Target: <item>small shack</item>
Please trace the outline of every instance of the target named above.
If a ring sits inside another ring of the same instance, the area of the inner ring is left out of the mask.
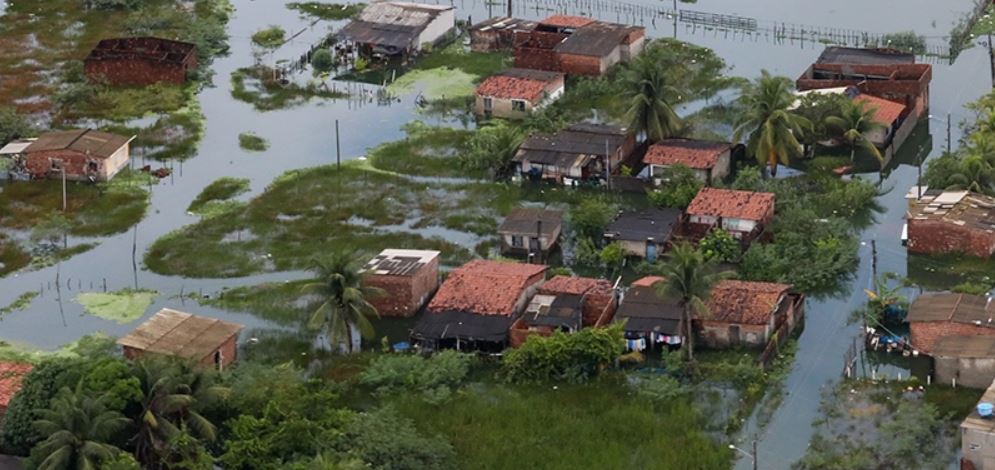
[[[415,315],[425,304],[439,286],[439,260],[440,252],[428,250],[385,249],[364,266],[362,282],[364,286],[381,288],[385,295],[367,300],[377,309],[380,316],[392,316],[409,317]]]
[[[682,165],[691,169],[699,180],[710,186],[726,177],[730,173],[732,152],[733,145],[729,143],[687,139],[665,139],[650,146],[643,158],[643,163],[647,166],[649,178],[658,186],[667,183],[663,180],[668,169],[677,165]]]
[[[64,178],[74,181],[108,181],[130,163],[130,143],[135,137],[126,137],[114,134],[84,129],[49,132],[34,139],[25,139],[12,142],[0,149],[0,157],[11,159],[8,172],[18,177],[38,179],[49,178]]]
[[[926,191],[917,199],[909,199],[910,207],[907,213],[907,244],[909,252],[927,254],[962,253],[981,258],[991,258],[995,252],[995,227],[992,223],[995,218],[995,198],[983,194],[965,191]]]
[[[935,346],[940,339],[947,336],[963,337],[968,336],[984,336],[995,337],[995,324],[993,324],[993,310],[989,297],[975,295],[952,293],[922,294],[911,304],[907,318],[910,331],[910,341],[913,348],[930,355],[934,354]]]
[[[24,378],[33,368],[32,364],[21,362],[14,362],[6,361],[0,363],[0,429],[2,429],[4,417],[11,402],[14,397],[21,389]],[[3,468],[1,464],[0,468]]]
[[[682,217],[682,213],[679,209],[667,208],[653,208],[637,211],[620,212],[607,227],[603,236],[607,243],[616,242],[620,243],[626,255],[643,258],[650,262],[654,262],[660,253],[665,252]]]
[[[606,325],[614,317],[616,306],[616,298],[611,283],[604,279],[564,276],[560,275],[549,280],[540,286],[538,292],[532,299],[522,317],[511,326],[510,337],[512,347],[518,347],[532,335],[548,336],[557,331],[572,333],[586,327],[594,327]]]
[[[509,214],[498,228],[497,232],[501,238],[501,253],[521,256],[528,255],[546,255],[557,245],[562,229],[562,223],[563,211],[557,210],[533,208],[516,208]]]
[[[510,119],[523,119],[535,111],[541,109],[560,98],[564,92],[564,74],[556,72],[513,68],[486,78],[477,88],[475,94],[475,114],[486,118],[495,117]]]
[[[187,359],[206,366],[213,366],[220,370],[227,367],[236,360],[238,335],[243,327],[239,325],[212,318],[198,316],[167,308],[161,310],[134,330],[117,341],[122,347],[124,356],[129,359],[134,359],[147,354],[154,354]]]
[[[648,276],[633,282],[621,299],[614,322],[622,323],[628,350],[636,351],[661,348],[678,349],[684,341],[685,327],[682,319],[683,311],[677,301],[659,296],[656,289],[659,282],[663,282],[664,278],[657,276]]]
[[[750,242],[762,233],[766,225],[772,221],[775,209],[775,195],[771,193],[743,191],[705,187],[701,189],[686,209],[688,217],[688,233],[695,237],[703,236],[714,228],[720,228],[728,232],[735,238],[745,242]]]
[[[983,389],[990,385],[995,378],[995,336],[945,336],[939,338],[933,345],[931,354],[934,368],[934,380],[939,383]]]
[[[795,327],[801,314],[804,296],[790,292],[791,286],[787,284],[732,280],[722,280],[713,287],[707,304],[708,314],[697,318],[702,343],[713,348],[726,348],[741,345],[753,347],[764,347],[777,334],[786,335]]]
[[[960,425],[961,445],[961,469],[988,470],[995,470],[995,419],[989,414],[983,417],[975,406]],[[995,404],[995,383],[990,383],[978,403],[989,405]]]
[[[475,52],[488,52],[506,50],[511,50],[514,46],[516,34],[527,33],[533,30],[537,25],[536,21],[525,20],[508,17],[495,17],[472,26],[469,31],[471,50]]]
[[[571,186],[587,183],[599,184],[607,179],[612,172],[616,172],[621,164],[631,155],[636,146],[635,137],[625,128],[605,124],[577,123],[555,133],[533,133],[520,146],[513,159],[516,166],[516,173],[528,179],[549,181]]]
[[[87,79],[92,82],[103,83],[119,86],[143,86],[161,82],[180,85],[185,83],[189,74],[197,68],[197,53],[195,44],[154,37],[127,37],[101,40],[84,60],[84,69]]]
[[[378,55],[389,56],[408,55],[420,52],[426,45],[431,46],[437,44],[446,38],[455,28],[455,6],[428,4],[394,1],[381,1],[368,4],[356,18],[336,33],[339,40],[357,47],[361,55],[368,56]]]

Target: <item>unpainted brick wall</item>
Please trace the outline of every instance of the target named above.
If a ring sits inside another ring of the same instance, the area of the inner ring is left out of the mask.
[[[948,321],[939,321],[935,322],[910,322],[910,341],[913,348],[927,354],[931,352],[935,343],[939,338],[947,336],[995,336],[995,327],[981,326],[968,323],[964,323]]]
[[[147,85],[160,82],[175,84],[185,84],[187,71],[196,67],[196,59],[191,56],[193,60],[188,60],[188,63],[181,64],[140,59],[122,60],[86,60],[85,65],[85,73],[88,80],[98,82],[106,82],[113,85]]]
[[[976,257],[987,258],[992,256],[995,251],[995,231],[957,225],[936,220],[927,220],[910,218],[908,222],[908,251],[912,253],[932,254],[937,253],[964,253]]]

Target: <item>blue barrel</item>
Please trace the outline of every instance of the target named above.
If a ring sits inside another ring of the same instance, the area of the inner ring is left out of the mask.
[[[984,402],[977,405],[977,411],[980,416],[986,418],[991,417],[993,413],[993,409],[995,406],[991,403]]]

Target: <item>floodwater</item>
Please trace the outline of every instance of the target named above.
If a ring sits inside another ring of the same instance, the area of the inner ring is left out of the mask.
[[[81,291],[141,287],[161,292],[146,315],[162,307],[173,306],[242,323],[253,329],[274,327],[249,314],[227,312],[183,302],[183,293],[213,294],[224,287],[300,278],[303,273],[278,273],[234,279],[210,280],[160,276],[142,269],[141,258],[150,242],[197,219],[184,211],[201,189],[222,175],[251,179],[252,197],[285,170],[335,162],[334,122],[340,120],[343,159],[356,159],[374,145],[401,137],[400,125],[420,117],[413,107],[415,92],[388,107],[348,100],[315,102],[289,109],[262,113],[230,97],[229,73],[254,62],[249,37],[254,31],[274,23],[293,33],[306,28],[309,23],[277,1],[233,0],[236,12],[229,25],[231,54],[214,61],[215,85],[202,91],[200,98],[207,128],[196,157],[175,166],[174,174],[153,188],[150,214],[130,231],[103,240],[97,248],[52,267],[10,276],[0,281],[0,305],[6,305],[26,290],[42,292],[29,309],[7,315],[0,322],[0,339],[50,350],[96,331],[122,335],[135,325],[120,325],[88,315],[71,299]],[[879,34],[913,29],[928,38],[931,45],[941,45],[956,21],[973,8],[973,0],[837,0],[699,0],[694,4],[677,3],[676,8],[756,18],[760,31],[751,35],[686,24],[652,12],[673,7],[669,1],[633,0],[628,5],[599,1],[515,0],[515,16],[536,19],[555,12],[584,13],[607,20],[645,25],[649,37],[674,37],[714,49],[730,66],[732,74],[753,78],[763,70],[795,78],[816,58],[824,45],[813,41],[774,41],[768,27],[849,30]],[[893,189],[879,199],[885,210],[863,234],[862,263],[846,294],[828,299],[809,299],[807,317],[794,366],[785,384],[787,396],[766,427],[758,434],[761,468],[784,469],[803,455],[811,434],[811,423],[817,416],[821,389],[841,376],[844,355],[859,327],[845,325],[848,314],[865,300],[862,289],[870,284],[870,240],[878,240],[879,270],[906,273],[906,255],[898,240],[903,221],[905,192],[916,180],[916,167],[899,164],[882,186]],[[982,96],[991,86],[986,52],[977,46],[964,52],[953,65],[935,61],[930,103],[935,116],[951,114],[955,123],[972,117],[962,106]],[[329,26],[320,22],[266,60],[291,59]],[[504,12],[505,6],[457,0],[458,18],[478,20]],[[270,141],[269,150],[251,154],[239,149],[237,135],[250,130]],[[944,123],[932,122],[931,155],[937,155],[945,144]],[[752,421],[745,426],[744,441],[756,434]],[[749,459],[741,459],[738,467],[749,468]],[[954,127],[955,146],[960,132]]]

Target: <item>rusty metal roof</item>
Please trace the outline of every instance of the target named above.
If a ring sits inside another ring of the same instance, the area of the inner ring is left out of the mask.
[[[23,151],[28,154],[35,152],[61,150],[70,150],[85,154],[92,157],[108,158],[129,142],[133,139],[114,134],[86,129],[78,129],[76,130],[50,132],[41,135]]]
[[[163,309],[134,330],[117,341],[119,345],[147,352],[194,359],[201,359],[211,354],[233,336],[237,335],[243,327],[239,325],[212,318],[198,316],[170,309]]]

